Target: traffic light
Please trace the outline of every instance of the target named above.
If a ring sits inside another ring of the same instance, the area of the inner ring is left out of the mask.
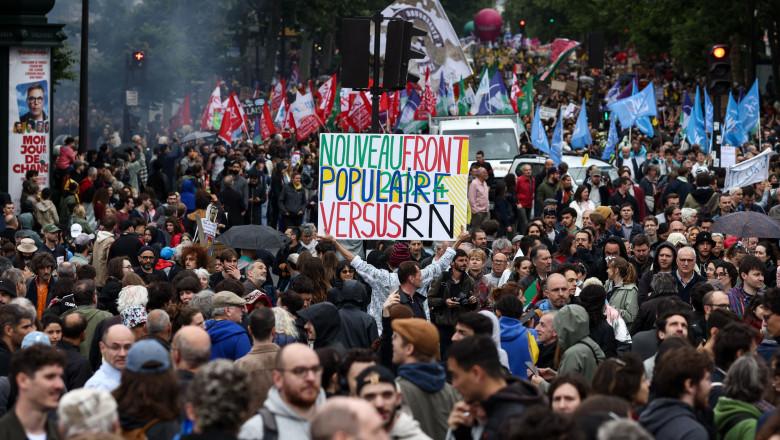
[[[731,81],[730,48],[728,45],[716,44],[708,46],[707,75],[707,90],[710,94],[717,95],[723,95],[727,93],[731,90]]]
[[[526,21],[524,20],[520,20],[519,25],[520,25],[519,29],[519,33],[525,36],[525,29]]]
[[[414,74],[408,73],[409,61],[413,59],[422,59],[426,57],[425,54],[411,47],[413,37],[423,37],[427,35],[427,32],[414,26],[412,22],[404,22],[402,52],[400,70],[400,79],[401,81],[397,88],[401,89],[405,87],[407,82],[418,83],[420,79],[420,77]]]
[[[369,59],[370,29],[371,21],[367,19],[355,18],[344,18],[342,21],[342,43],[340,52],[342,56],[342,87],[351,88],[367,88],[369,83]]]
[[[130,69],[140,69],[144,68],[146,62],[145,51],[134,51],[131,56],[130,65]]]

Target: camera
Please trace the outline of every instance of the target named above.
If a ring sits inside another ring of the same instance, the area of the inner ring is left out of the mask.
[[[464,306],[464,307],[469,305],[469,296],[464,293],[462,293],[458,295],[460,296],[450,298],[452,301],[457,302],[460,306]]]

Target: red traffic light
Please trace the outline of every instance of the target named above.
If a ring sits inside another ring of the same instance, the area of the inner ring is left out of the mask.
[[[727,52],[726,48],[718,46],[718,47],[713,48],[713,52],[712,53],[714,57],[719,59],[723,58],[726,54]]]
[[[521,20],[520,23],[521,26],[524,26],[526,24],[525,20]]]
[[[133,58],[138,61],[142,61],[143,60],[145,56],[144,52],[138,51],[133,53]]]

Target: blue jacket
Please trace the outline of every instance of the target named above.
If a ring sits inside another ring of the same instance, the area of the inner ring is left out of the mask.
[[[501,336],[501,348],[507,352],[510,370],[512,374],[518,377],[524,378],[528,377],[526,373],[527,369],[526,362],[534,362],[530,351],[528,338],[529,332],[534,332],[522,325],[518,319],[502,316],[499,321]],[[535,334],[531,333],[535,337]]]
[[[251,350],[252,346],[249,336],[242,326],[229,320],[223,320],[217,321],[212,319],[205,322],[206,329],[211,339],[211,353],[210,360],[222,358],[228,359],[234,361],[244,356]]]

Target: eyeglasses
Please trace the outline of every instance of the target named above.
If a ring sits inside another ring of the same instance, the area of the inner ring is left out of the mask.
[[[145,260],[149,260],[154,259],[154,256],[141,256],[138,258]]]
[[[680,263],[689,264],[693,263],[696,260],[692,259],[684,259],[678,258],[678,260]]]
[[[705,304],[711,307],[718,308],[725,310],[731,310],[731,306],[729,303],[719,304],[709,303],[711,304]]]
[[[43,103],[44,99],[43,97],[27,97],[27,100],[28,102]]]
[[[496,264],[506,264],[507,262],[507,260],[495,260],[494,258],[493,263]]]
[[[306,376],[310,371],[316,376],[322,375],[323,368],[320,364],[315,366],[307,367],[302,366],[289,369],[278,369],[278,371],[290,373],[297,377],[302,378]]]
[[[720,278],[728,276],[728,274],[724,272],[715,272],[715,276],[716,278]]]

